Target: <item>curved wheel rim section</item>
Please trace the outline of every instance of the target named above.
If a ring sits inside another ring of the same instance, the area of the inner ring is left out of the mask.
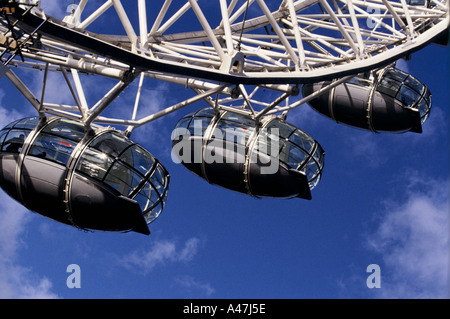
[[[368,1],[352,0],[307,0],[301,1],[285,0],[276,2],[259,0],[222,0],[213,5],[200,1],[191,0],[183,2],[162,1],[149,4],[142,1],[124,6],[120,1],[108,1],[100,7],[84,0],[63,19],[62,24],[70,28],[91,31],[89,36],[113,43],[153,63],[141,67],[157,66],[161,63],[171,67],[171,72],[187,75],[196,69],[199,77],[223,82],[250,84],[304,83],[357,73],[387,64],[412,52],[419,49],[448,30],[448,0],[372,0]],[[101,20],[111,22],[114,17],[121,26],[115,35],[103,35]]]

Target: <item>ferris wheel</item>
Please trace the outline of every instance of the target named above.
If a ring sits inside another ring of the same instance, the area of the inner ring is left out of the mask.
[[[256,196],[280,196],[310,198],[310,191],[320,179],[323,167],[323,149],[304,132],[284,122],[288,113],[306,103],[334,120],[374,131],[421,131],[421,125],[428,116],[431,105],[431,92],[416,79],[394,68],[392,64],[431,43],[445,43],[448,39],[449,5],[447,0],[224,0],[211,2],[199,0],[122,1],[118,0],[94,1],[83,0],[66,3],[67,8],[56,10],[50,6],[50,1],[29,0],[25,1],[0,1],[0,77],[8,78],[37,111],[40,119],[48,115],[80,123],[71,127],[78,131],[82,126],[87,132],[99,123],[122,127],[123,136],[128,138],[134,129],[200,101],[206,101],[210,107],[182,118],[177,129],[194,130],[194,120],[201,120],[202,145],[198,151],[205,155],[208,150],[207,140],[211,141],[219,127],[234,127],[242,136],[243,164],[226,168],[236,171],[236,181],[230,180],[203,159],[199,165],[187,167],[210,182]],[[261,149],[261,141],[274,137],[262,129],[282,130],[279,159],[286,165],[283,179],[274,178],[270,183],[288,185],[285,192],[275,194],[269,189],[259,189],[260,179],[251,160]],[[159,210],[146,219],[152,220],[159,214],[165,201],[167,183],[162,165],[137,147],[135,153],[146,159],[147,169],[133,189],[126,192],[126,187],[111,184],[129,198],[151,198],[151,190],[161,187],[155,202],[146,201],[141,210],[152,211],[157,205]],[[157,110],[142,107],[141,94],[149,79],[175,84],[192,90],[191,96]],[[69,207],[71,180],[76,171],[96,177],[91,165],[82,165],[81,159],[94,142],[86,137],[75,139],[79,146],[69,153],[65,164],[64,207],[72,224],[76,218]],[[73,98],[72,104],[55,103],[46,99],[48,72],[59,73]],[[95,103],[87,102],[83,75],[116,81]],[[37,97],[12,69],[16,67],[44,72],[41,95]],[[119,115],[105,112],[131,83],[136,83],[134,104],[123,108]],[[21,159],[43,149],[34,144],[52,123],[45,123],[25,144]],[[347,109],[354,95],[361,103],[357,111]],[[195,148],[196,138],[175,145]],[[385,109],[384,102],[395,105],[395,114]],[[16,185],[16,198],[22,198],[22,188]],[[110,165],[129,165],[125,158]],[[46,12],[63,12],[62,16],[51,16]],[[18,168],[14,173],[16,184],[21,173]],[[134,143],[123,141],[124,151]],[[384,125],[394,119],[397,126]],[[338,98],[348,92],[347,100]],[[152,182],[156,170],[160,176]],[[57,125],[69,125],[64,121]]]
[[[132,109],[128,119],[114,119],[109,122],[128,124],[132,127],[142,125],[183,106],[204,99],[214,106],[226,108],[231,104],[238,106],[241,112],[254,116],[279,111],[279,104],[299,92],[298,85],[345,77],[385,66],[423,47],[447,32],[449,20],[447,0],[380,0],[362,1],[338,0],[274,1],[252,0],[221,0],[212,4],[205,1],[145,1],[127,2],[127,8],[118,0],[109,0],[98,6],[98,1],[82,0],[68,8],[68,15],[59,19],[45,15],[45,1],[29,1],[17,8],[7,21],[3,18],[2,29],[8,41],[16,44],[5,49],[17,55],[19,51],[25,62],[16,59],[6,62],[10,65],[67,73],[69,69],[76,80],[80,73],[115,78],[120,81],[97,106],[84,104],[81,82],[76,81],[77,105],[63,108],[41,101],[41,109],[56,113],[74,112],[89,122],[96,120],[108,122],[101,114],[107,103],[135,79],[141,84],[146,77],[179,84],[193,89],[196,93],[193,97],[140,119],[134,118]],[[259,101],[257,92],[261,87],[281,93],[272,101]],[[108,25],[120,26],[118,34],[108,35]],[[288,110],[303,103],[296,102],[291,108],[282,108]],[[227,97],[217,99],[219,93]]]

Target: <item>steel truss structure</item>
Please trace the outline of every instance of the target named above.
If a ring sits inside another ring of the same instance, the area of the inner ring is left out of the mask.
[[[71,8],[62,21],[44,14],[45,0],[20,1],[1,1],[0,39],[2,63],[0,72],[14,83],[40,114],[48,114],[81,119],[87,127],[93,122],[124,126],[128,135],[136,128],[201,100],[207,101],[211,107],[248,115],[257,120],[267,114],[286,114],[321,93],[339,84],[358,73],[383,67],[423,47],[445,35],[449,25],[449,6],[447,0],[286,0],[274,1],[254,0],[186,1],[152,1],[138,0],[134,3],[117,0],[108,0],[99,5],[97,1],[82,0]],[[192,96],[175,104],[137,118],[141,92],[147,78],[177,84],[194,90]],[[73,97],[74,105],[64,105],[44,100],[48,72],[61,72]],[[115,79],[116,84],[93,105],[87,103],[82,83],[82,74]],[[130,108],[126,117],[118,118],[105,116],[103,111],[133,82],[138,82],[135,103]],[[41,95],[38,99],[12,70],[12,66],[45,71]],[[289,97],[298,95],[302,84],[333,79],[339,79],[313,95],[290,102]],[[123,26],[121,34],[106,35],[104,22]],[[271,94],[260,94],[269,90]]]

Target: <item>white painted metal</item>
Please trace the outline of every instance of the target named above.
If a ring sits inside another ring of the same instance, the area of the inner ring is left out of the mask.
[[[20,49],[25,61],[13,58],[8,67],[16,66],[62,73],[74,99],[74,106],[37,100],[12,71],[6,71],[7,76],[38,110],[41,106],[46,113],[80,118],[88,124],[92,121],[128,126],[127,131],[203,99],[212,106],[247,114],[259,118],[263,115],[291,111],[308,100],[292,100],[284,106],[279,105],[290,96],[297,94],[302,83],[346,76],[385,65],[413,52],[447,30],[449,23],[448,0],[431,0],[430,6],[408,5],[406,0],[282,0],[276,8],[273,1],[256,0],[222,0],[206,5],[204,0],[164,1],[137,0],[137,4],[118,0],[97,1],[81,0],[75,11],[64,19],[65,23],[53,19],[49,22],[113,47],[118,47],[132,55],[126,59],[98,53],[95,47],[85,47],[81,44],[45,34],[40,37],[40,47],[28,42]],[[193,90],[195,96],[137,119],[142,91],[149,79],[177,84]],[[120,118],[107,117],[102,113],[136,76],[139,82],[134,105],[130,109],[128,118],[121,113]],[[83,91],[82,78],[84,74],[118,80],[118,84],[100,100],[90,106]],[[100,19],[123,26],[122,33],[111,35],[95,27]],[[31,11],[38,17],[43,16],[42,5]],[[6,23],[0,29],[7,37],[12,35]],[[65,72],[68,68],[72,76],[72,83]],[[145,65],[157,65],[153,69]],[[22,40],[28,36],[24,32]]]

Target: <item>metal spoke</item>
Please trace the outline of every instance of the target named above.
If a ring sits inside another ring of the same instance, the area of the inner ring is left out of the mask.
[[[282,0],[277,8],[272,2],[261,0],[220,0],[209,6],[197,0],[172,1],[166,0],[159,5],[143,0],[138,0],[134,5],[118,0],[106,0],[99,4],[93,1],[81,0],[69,15],[60,20],[47,18],[37,7],[15,22],[14,29],[10,30],[6,22],[0,28],[5,37],[11,37],[12,32],[23,35],[17,42],[23,43],[20,54],[25,60],[9,59],[8,63],[12,66],[62,73],[75,102],[71,105],[41,101],[32,105],[49,113],[81,118],[88,123],[95,121],[126,125],[129,130],[197,101],[198,97],[191,97],[162,110],[137,118],[140,95],[145,88],[144,77],[183,86],[191,89],[213,106],[248,114],[253,117],[290,111],[299,104],[280,106],[301,84],[343,77],[380,67],[417,50],[447,30],[449,20],[447,0],[431,0],[430,5],[410,5],[407,0]],[[138,76],[139,82],[134,104],[127,118],[115,119],[103,114],[117,96]],[[82,78],[86,74],[119,81],[108,93],[90,108],[83,91]],[[34,99],[14,74],[8,72],[8,76],[30,100]],[[115,34],[101,28],[103,18],[122,28],[113,28]],[[44,30],[27,40],[27,33],[39,26]],[[265,90],[271,90],[270,98],[258,96]],[[8,47],[1,53],[5,62]],[[72,75],[72,82],[67,78],[68,69]]]

